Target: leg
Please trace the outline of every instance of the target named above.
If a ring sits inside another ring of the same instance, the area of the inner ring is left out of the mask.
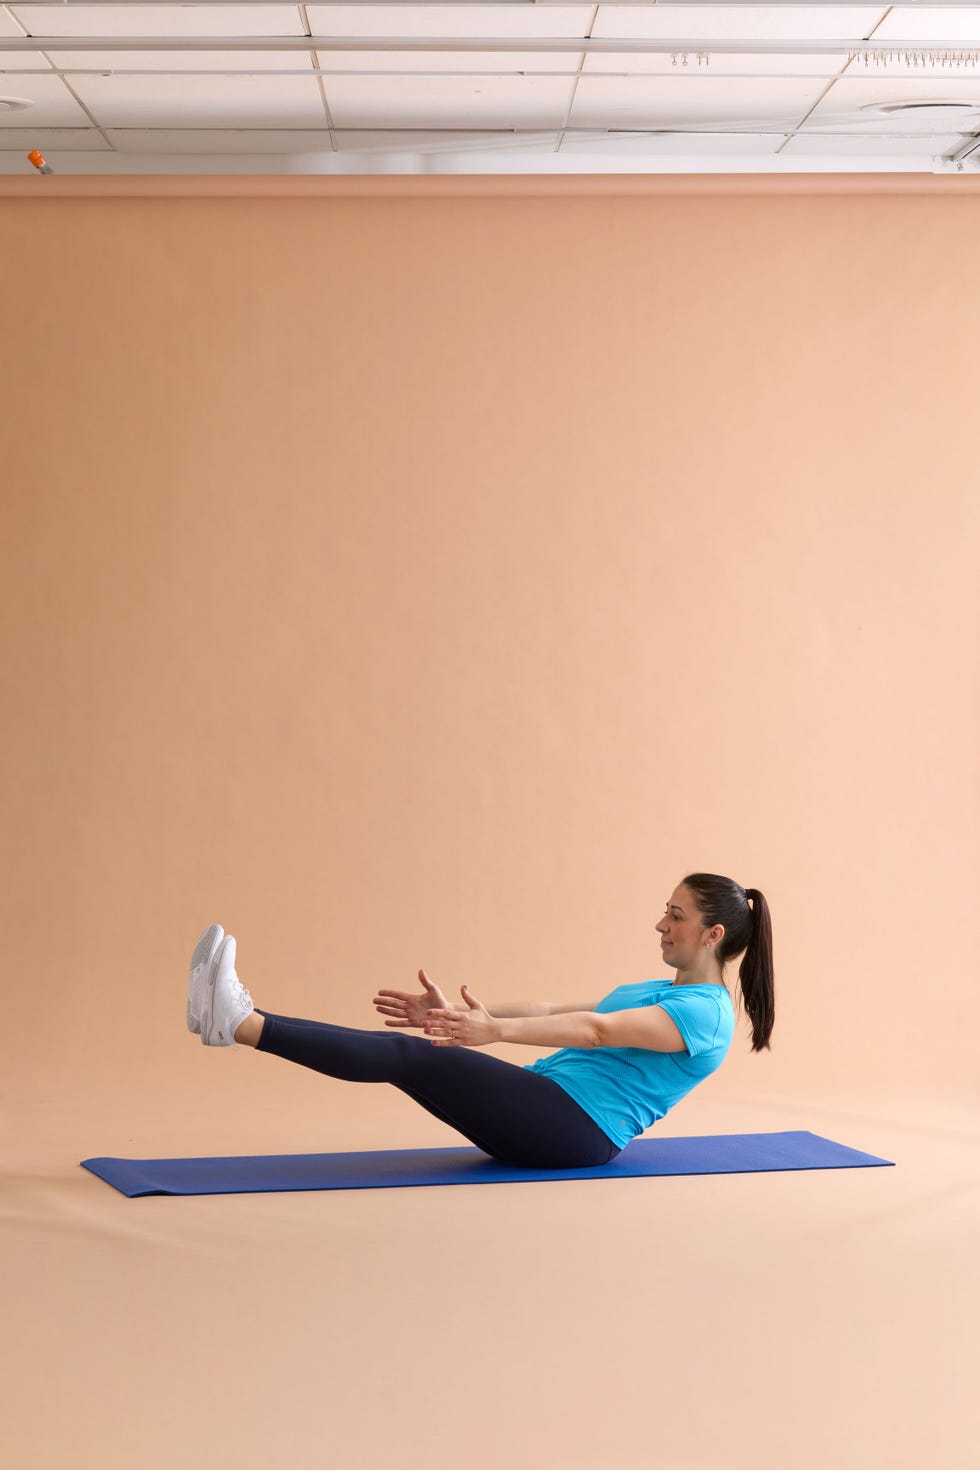
[[[260,1012],[262,1022],[255,1047],[333,1077],[356,1082],[388,1082],[496,1159],[518,1165],[538,1168],[593,1167],[611,1161],[621,1150],[568,1094],[551,1079],[472,1048],[434,1048],[426,1039],[404,1036],[395,1031],[363,1031]]]

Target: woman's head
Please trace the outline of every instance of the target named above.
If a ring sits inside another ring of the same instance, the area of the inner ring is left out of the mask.
[[[709,948],[722,970],[728,961],[745,952],[739,970],[739,983],[753,1030],[752,1051],[768,1048],[774,1023],[774,985],[771,922],[767,901],[759,890],[745,888],[731,879],[714,874],[697,873],[686,876],[672,897],[681,901],[689,931],[684,930],[684,938],[689,940],[697,929],[700,943]],[[664,950],[664,957],[673,964],[672,949]],[[687,905],[693,910],[692,918],[686,919]]]

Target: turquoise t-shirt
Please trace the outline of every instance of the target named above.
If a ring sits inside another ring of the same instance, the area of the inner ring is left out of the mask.
[[[639,1048],[565,1048],[524,1068],[551,1077],[585,1110],[620,1148],[662,1118],[675,1104],[721,1065],[730,1047],[734,1031],[734,1009],[727,989],[721,984],[676,985],[667,979],[618,986],[597,1005],[597,1012],[613,1012],[658,1004],[673,1019],[685,1043],[686,1051],[669,1053]]]

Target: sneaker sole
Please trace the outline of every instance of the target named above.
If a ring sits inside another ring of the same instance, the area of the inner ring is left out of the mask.
[[[214,990],[225,950],[232,941],[232,936],[227,935],[219,943],[207,970],[207,976],[201,1014],[200,1037],[202,1044],[208,1045],[207,1037],[212,1033],[214,1017]],[[229,1042],[209,1043],[214,1044],[237,1045],[232,1038]]]
[[[222,926],[211,924],[199,937],[190,962],[190,975],[187,1005],[187,1026],[189,1031],[196,1034],[201,1032],[201,1020],[209,978],[216,964],[224,933]]]

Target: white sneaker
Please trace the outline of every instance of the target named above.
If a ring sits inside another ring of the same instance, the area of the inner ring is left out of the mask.
[[[193,1034],[201,1033],[201,1017],[208,976],[217,958],[224,931],[220,925],[212,924],[202,933],[197,942],[190,961],[190,974],[187,1004],[187,1027]]]
[[[255,1009],[251,997],[242,985],[235,971],[237,943],[233,936],[229,935],[222,941],[215,964],[210,967],[205,989],[201,1019],[201,1040],[203,1045],[218,1046],[235,1046],[234,1034],[239,1025]]]

